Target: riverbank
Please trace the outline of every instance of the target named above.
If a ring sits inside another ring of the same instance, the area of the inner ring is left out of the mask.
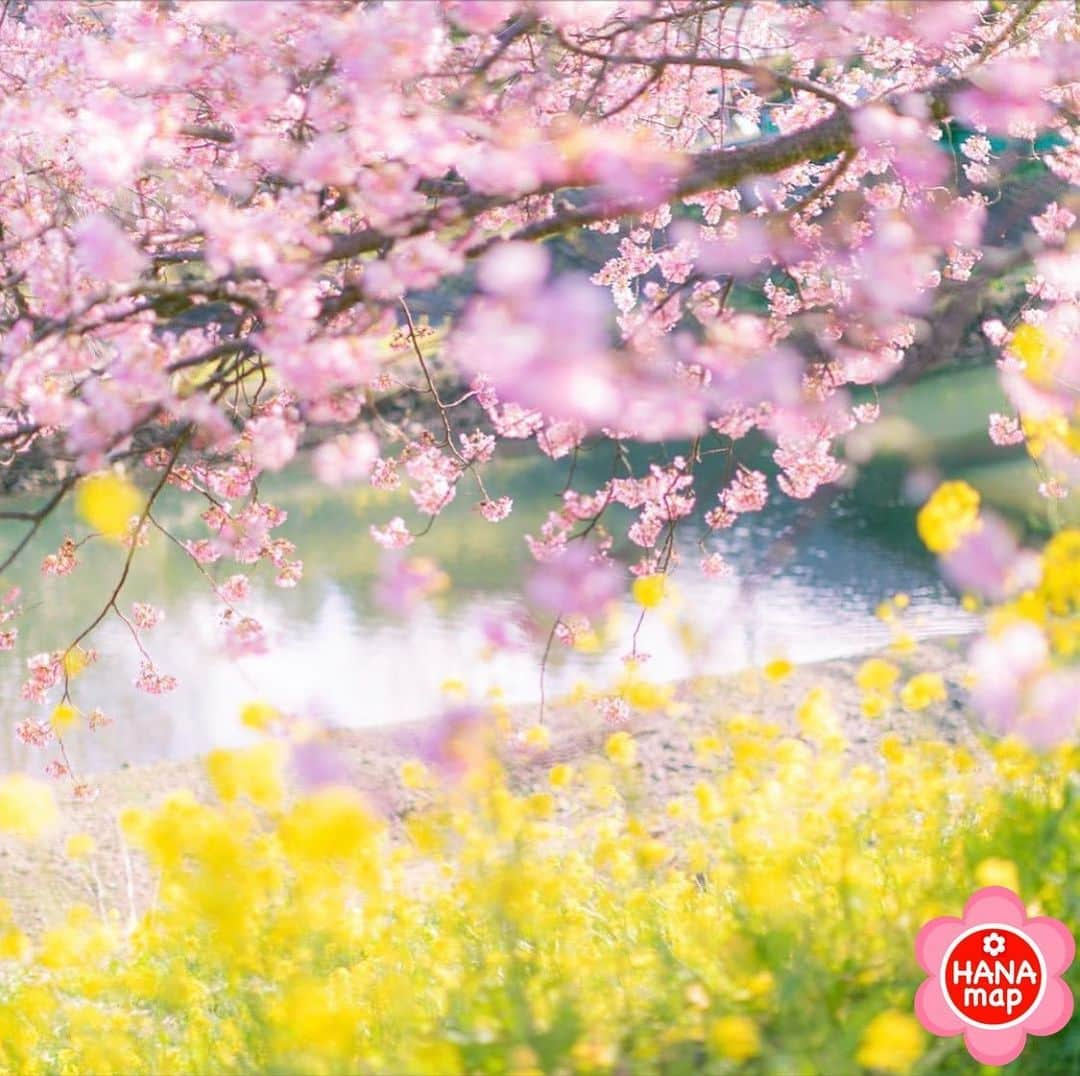
[[[696,740],[713,733],[723,739],[724,723],[734,715],[751,714],[775,724],[784,733],[799,735],[796,710],[811,688],[825,688],[849,746],[850,764],[875,762],[883,739],[893,734],[902,740],[935,739],[953,743],[976,743],[977,735],[962,700],[963,645],[960,640],[925,642],[910,654],[883,654],[908,672],[940,672],[949,693],[945,702],[913,715],[896,706],[874,720],[863,715],[854,676],[866,655],[797,666],[783,679],[773,680],[756,671],[675,684],[669,714],[632,714],[626,722],[615,726],[603,719],[592,704],[555,705],[547,713],[548,746],[530,746],[522,734],[537,722],[536,707],[519,707],[509,713],[512,731],[505,739],[505,763],[513,788],[526,792],[547,788],[550,767],[560,763],[583,765],[604,759],[604,744],[617,728],[631,733],[636,743],[639,807],[642,812],[693,786],[709,769],[693,748]],[[38,843],[25,844],[12,838],[0,839],[0,897],[8,903],[21,928],[35,934],[80,901],[123,924],[144,913],[154,898],[153,882],[136,854],[128,854],[120,835],[119,818],[124,809],[153,807],[172,791],[185,788],[201,799],[213,798],[201,758],[122,769],[92,780],[101,791],[93,802],[74,802],[59,785],[60,822]],[[359,789],[396,829],[426,794],[406,787],[400,774],[402,764],[417,754],[426,726],[419,724],[389,728],[333,731],[327,744],[349,783]],[[97,848],[91,857],[74,861],[65,853],[70,836],[88,833]]]

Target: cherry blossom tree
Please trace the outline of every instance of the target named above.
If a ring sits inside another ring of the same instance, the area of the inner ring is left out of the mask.
[[[431,522],[460,495],[496,527],[514,507],[484,472],[508,442],[557,459],[603,450],[615,463],[601,488],[570,486],[528,547],[537,564],[528,586],[554,637],[629,581],[667,574],[677,560],[676,528],[697,510],[718,530],[777,496],[807,499],[851,476],[844,437],[878,417],[873,387],[948,359],[973,324],[998,362],[1012,413],[986,416],[994,443],[1036,442],[1045,495],[1062,497],[1080,476],[1076,419],[1080,280],[1070,188],[1080,180],[1080,19],[1067,0],[867,0],[449,0],[437,2],[5,2],[0,17],[0,274],[0,432],[9,484],[34,491],[38,506],[2,514],[25,528],[0,561],[6,571],[64,499],[75,497],[87,528],[44,559],[43,572],[76,571],[83,541],[121,541],[127,557],[110,599],[78,637],[33,660],[25,697],[72,708],[71,678],[92,656],[93,631],[109,616],[125,620],[139,649],[160,614],[124,592],[129,566],[160,523],[154,505],[169,485],[201,505],[202,532],[169,536],[219,596],[228,647],[240,654],[266,646],[260,625],[243,611],[251,565],[269,563],[279,586],[295,586],[303,573],[296,548],[275,534],[285,514],[259,497],[259,476],[300,462],[318,481],[404,488]],[[370,529],[387,554],[385,600],[407,610],[439,574],[400,559],[418,535],[396,516]],[[1040,179],[1025,186],[1011,241],[987,224],[1021,166]],[[979,323],[989,282],[1019,271],[1027,284],[1010,308]],[[741,443],[753,430],[772,442],[776,481],[740,462]],[[636,471],[624,447],[680,440],[689,449]],[[696,473],[710,454],[725,457],[728,483],[705,504]],[[988,596],[1000,599],[1018,551],[1001,539]],[[138,687],[160,693],[176,685],[145,653]],[[2,645],[13,646],[19,597],[8,595]],[[625,535],[605,525],[615,504],[634,513]],[[702,568],[720,575],[727,565],[704,541]]]

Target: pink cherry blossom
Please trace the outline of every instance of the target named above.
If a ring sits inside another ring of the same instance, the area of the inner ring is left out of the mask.
[[[995,445],[1006,446],[1022,443],[1024,439],[1024,434],[1017,419],[996,412],[989,415],[989,435],[991,440]]]
[[[493,500],[481,502],[479,506],[480,512],[488,522],[497,523],[507,518],[512,510],[513,500],[509,497],[504,496]]]
[[[382,527],[372,525],[371,534],[375,541],[386,550],[402,549],[412,544],[414,539],[401,517],[395,517]]]
[[[859,478],[890,427],[857,428],[889,419],[887,382],[951,361],[950,319],[982,310],[1008,408],[984,418],[994,445],[1032,443],[1045,498],[1060,499],[1080,481],[1080,455],[1067,435],[1080,379],[1080,278],[1075,205],[1055,188],[1080,182],[1075,10],[1065,3],[1024,6],[978,3],[711,4],[549,0],[384,4],[142,5],[103,3],[15,5],[0,23],[4,57],[0,262],[5,308],[0,331],[0,462],[13,489],[30,470],[36,507],[12,512],[13,553],[24,536],[50,593],[93,560],[77,537],[40,549],[87,472],[122,473],[153,501],[151,515],[122,542],[134,563],[155,542],[194,561],[220,612],[226,655],[260,654],[269,644],[263,625],[238,611],[255,570],[279,588],[303,588],[303,526],[284,535],[285,513],[263,500],[275,473],[300,464],[329,486],[368,482],[376,506],[398,494],[417,520],[395,505],[363,528],[386,553],[374,590],[407,614],[437,574],[403,553],[458,510],[498,523],[515,507],[488,469],[506,459],[536,457],[565,484],[526,536],[528,598],[567,642],[582,638],[583,620],[619,599],[629,575],[676,568],[698,517],[718,532],[775,498],[807,499]],[[1027,728],[1040,743],[1068,725],[1067,682],[1044,654],[1029,668],[1033,640],[1001,630],[975,654],[984,685],[974,692],[993,730]],[[941,567],[953,584],[996,602],[1028,584],[1032,556],[990,517]],[[43,705],[67,687],[64,638],[42,642],[19,692]],[[1049,173],[1005,224],[1001,197],[1023,168]],[[91,628],[123,615],[140,635],[161,617],[125,593]],[[144,691],[176,686],[140,653]],[[912,464],[902,481],[908,492],[937,481],[928,465]],[[702,549],[702,571],[716,579],[731,570],[723,553]],[[0,652],[26,635],[3,606]],[[778,474],[755,462],[764,437]],[[1002,276],[1019,285],[983,300]]]
[[[162,695],[175,690],[179,683],[175,676],[159,673],[150,661],[145,660],[140,663],[138,676],[134,684],[138,689],[152,695]]]
[[[149,265],[149,259],[136,248],[125,231],[110,218],[102,214],[93,214],[79,222],[73,231],[76,258],[82,268],[95,279],[112,284],[120,284],[130,282]]]
[[[589,617],[597,614],[617,598],[623,586],[620,574],[614,565],[600,556],[596,547],[582,541],[568,545],[558,554],[536,566],[526,583],[526,594],[533,603],[544,610],[557,615],[576,613]]]
[[[375,600],[382,610],[403,618],[413,611],[420,602],[446,588],[449,584],[449,577],[428,557],[405,557],[393,550],[384,555],[374,593]]]
[[[315,450],[312,459],[312,468],[317,478],[322,482],[332,485],[361,480],[370,474],[378,456],[378,442],[370,433],[363,432],[350,436],[342,436],[321,445]]]
[[[132,620],[137,627],[147,630],[151,629],[158,625],[165,617],[164,611],[146,603],[134,602],[132,608]]]
[[[952,584],[960,590],[978,595],[992,602],[1000,602],[1012,593],[1037,582],[1038,558],[1032,552],[1022,552],[1016,538],[1006,524],[996,515],[984,513],[977,528],[962,537],[958,545],[942,557],[943,572]]]

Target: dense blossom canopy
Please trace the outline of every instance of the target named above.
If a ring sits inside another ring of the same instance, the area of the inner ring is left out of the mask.
[[[970,310],[993,275],[1022,268],[1029,283],[1016,309],[981,326],[1015,413],[986,416],[995,444],[1027,442],[1049,498],[1064,496],[1080,475],[1076,388],[1080,381],[1080,267],[1069,188],[1080,179],[1080,24],[1072,2],[785,2],[718,0],[357,2],[8,3],[0,16],[0,274],[0,431],[7,469],[31,471],[40,506],[20,513],[26,537],[3,556],[5,570],[69,492],[93,531],[137,549],[149,538],[156,495],[171,484],[201,504],[204,530],[180,543],[214,582],[233,653],[265,647],[261,626],[243,611],[248,565],[270,561],[280,586],[294,586],[303,571],[292,543],[274,535],[285,514],[258,497],[258,477],[304,457],[319,481],[407,489],[420,512],[432,518],[466,490],[492,525],[513,511],[510,499],[485,483],[485,466],[507,441],[559,459],[608,442],[616,465],[600,489],[571,486],[529,545],[537,566],[529,588],[537,609],[559,621],[592,614],[622,586],[611,548],[625,538],[634,575],[646,580],[672,567],[677,524],[698,510],[716,530],[765,505],[771,480],[739,462],[740,442],[754,430],[771,440],[780,494],[801,499],[852,477],[843,439],[879,416],[871,387],[934,362],[939,298]],[[1057,600],[1053,572],[1075,571],[1075,541],[1043,576],[998,524],[954,490],[927,506],[923,529],[966,587],[1001,602],[1034,583],[1017,625],[987,641],[987,663],[1015,679],[983,687],[1003,726],[1038,692],[1056,698],[1076,685],[1047,680],[1051,656],[1075,652],[1074,598]],[[64,707],[97,623],[115,613],[126,567],[111,601],[81,637],[33,660],[24,696]],[[397,515],[371,530],[388,552],[385,599],[404,608],[439,582],[437,568],[399,559],[416,536]],[[1048,179],[1009,242],[986,224],[1010,173],[1027,165]],[[727,456],[728,484],[705,505],[695,474],[706,454]],[[636,472],[622,446],[667,439],[690,447]],[[44,571],[66,575],[79,561],[75,537],[45,560]],[[176,682],[147,659],[138,686],[159,693]],[[604,528],[611,505],[632,511],[627,535]],[[154,626],[156,610],[131,613],[133,634]],[[722,575],[724,559],[705,543],[703,568]]]

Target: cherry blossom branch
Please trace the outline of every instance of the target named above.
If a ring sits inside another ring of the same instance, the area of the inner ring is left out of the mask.
[[[0,573],[6,571],[17,558],[37,533],[45,519],[57,508],[67,493],[75,483],[76,477],[72,475],[65,478],[57,489],[40,509],[21,518],[27,518],[32,524],[8,556],[0,564]],[[13,514],[10,518],[16,518]]]
[[[813,94],[841,109],[849,108],[848,103],[826,88],[814,82],[780,72],[763,65],[746,62],[733,57],[714,57],[694,55],[664,54],[646,57],[623,54],[607,53],[584,48],[571,42],[563,34],[557,34],[560,44],[572,53],[609,64],[650,67],[659,72],[669,67],[697,67],[739,72],[767,85],[773,83],[789,90],[799,90]]]
[[[127,580],[138,546],[138,539],[158,496],[164,488],[181,453],[193,431],[189,426],[180,436],[169,460],[160,477],[151,491],[136,523],[132,530],[131,542],[117,582],[104,605],[88,626],[81,631],[64,651],[61,661],[64,668],[64,687],[62,699],[69,702],[70,678],[66,659],[100,624],[111,610],[120,613],[117,600]]]

